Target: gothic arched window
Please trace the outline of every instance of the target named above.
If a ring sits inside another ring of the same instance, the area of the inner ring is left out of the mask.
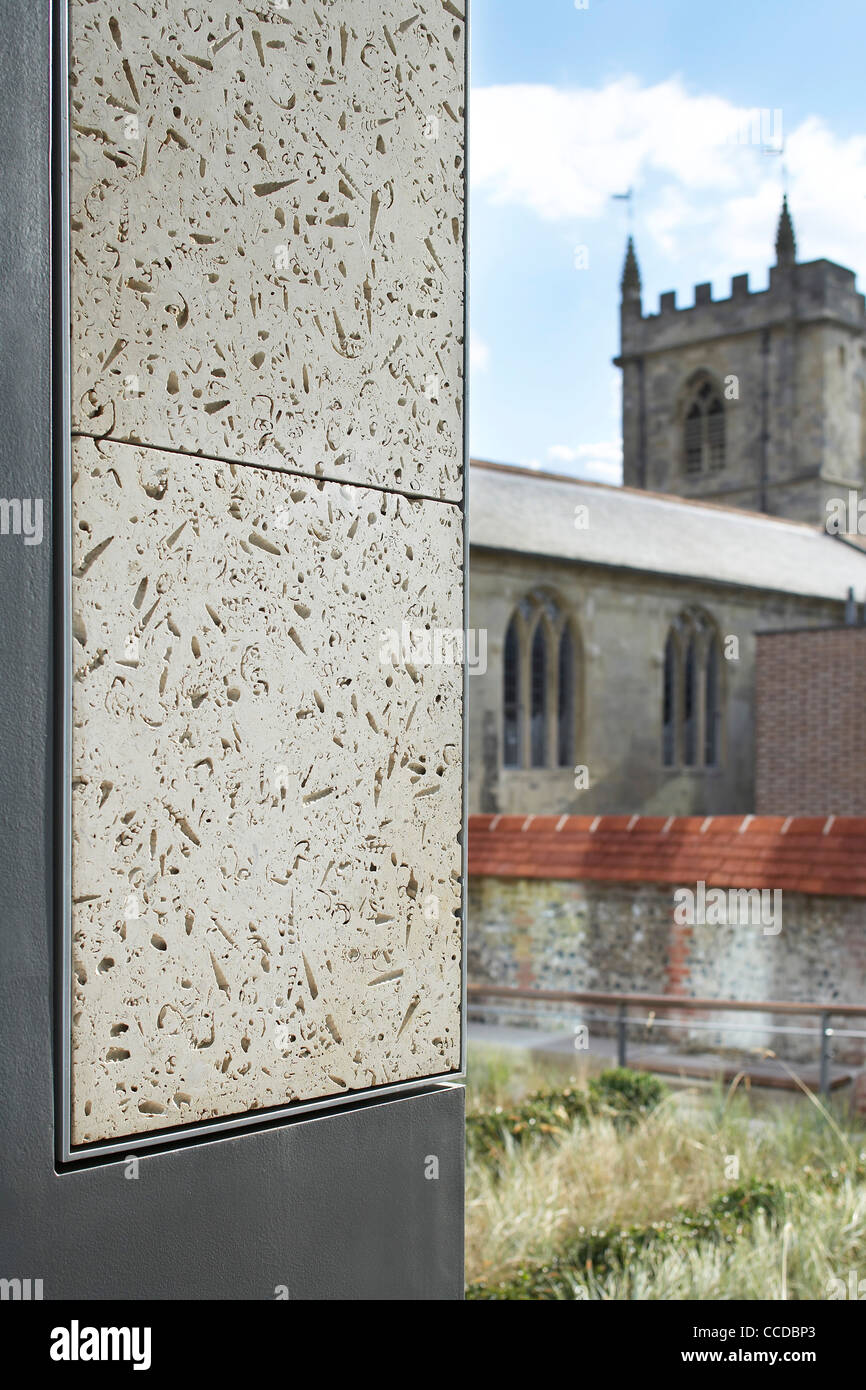
[[[699,609],[686,609],[672,624],[665,643],[663,666],[662,711],[662,762],[665,767],[708,768],[717,766],[721,756],[721,672],[718,634],[709,616]]]
[[[561,768],[573,765],[575,758],[575,664],[574,643],[570,627],[567,623],[563,628],[559,643],[558,666],[557,752],[557,763]]]
[[[695,475],[710,471],[719,471],[725,467],[725,425],[724,404],[721,392],[709,376],[702,372],[691,381],[685,405],[683,419],[683,445],[684,467],[688,474]]]
[[[576,757],[579,698],[578,634],[557,599],[549,590],[538,588],[525,597],[514,612],[506,630],[503,654],[503,763],[506,768],[572,767]]]
[[[520,665],[519,642],[515,620],[513,617],[507,629],[504,647],[503,670],[503,760],[506,767],[520,767]]]
[[[718,644],[714,639],[707,644],[706,655],[704,702],[705,711],[704,732],[704,765],[710,767],[717,766],[719,759],[719,729],[721,714],[719,699],[719,661]]]
[[[676,760],[676,738],[677,708],[676,691],[677,653],[675,637],[671,630],[666,641],[664,658],[663,695],[663,765],[672,767]]]
[[[547,647],[544,624],[540,622],[536,625],[532,643],[531,658],[531,696],[530,763],[532,767],[544,767],[547,761]]]
[[[697,760],[697,726],[699,714],[698,685],[698,671],[695,639],[693,635],[686,644],[683,678],[683,765],[690,767],[695,765]]]

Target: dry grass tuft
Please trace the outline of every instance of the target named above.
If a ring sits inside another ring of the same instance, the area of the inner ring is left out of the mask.
[[[671,1093],[661,1105],[632,1129],[615,1128],[609,1119],[597,1118],[544,1145],[509,1146],[498,1169],[480,1162],[470,1164],[467,1188],[467,1282],[507,1280],[522,1263],[545,1263],[581,1232],[669,1220],[680,1208],[701,1209],[725,1189],[750,1180],[773,1181],[789,1189],[785,1265],[786,1297],[825,1298],[830,1277],[847,1277],[850,1269],[866,1270],[866,1186],[848,1181],[827,1192],[816,1185],[819,1177],[838,1166],[866,1161],[864,1133],[844,1133],[806,1098],[775,1105],[757,1102],[740,1088],[733,1091],[682,1090]],[[780,1298],[782,1286],[782,1230],[759,1218],[734,1248],[691,1247],[647,1252],[630,1270],[595,1283],[584,1277],[574,1297],[635,1298]],[[511,1103],[541,1085],[564,1084],[568,1075],[544,1070],[530,1060],[483,1052],[470,1055],[471,1108]]]

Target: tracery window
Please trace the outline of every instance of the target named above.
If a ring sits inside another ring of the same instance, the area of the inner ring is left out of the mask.
[[[506,768],[572,767],[576,755],[579,682],[579,645],[576,630],[556,595],[540,587],[526,596],[513,612],[506,630],[503,654],[503,763]]]
[[[684,411],[683,436],[683,451],[685,472],[692,475],[721,470],[725,465],[725,424],[724,403],[720,390],[706,373],[700,373],[691,384]]]
[[[700,609],[690,608],[682,612],[670,627],[664,647],[662,687],[662,760],[664,767],[711,768],[719,765],[721,757],[721,671],[718,633],[710,617]]]
[[[511,619],[507,629],[504,646],[503,669],[503,759],[505,767],[520,767],[521,728],[519,691],[520,687],[520,659],[518,634],[515,619]]]

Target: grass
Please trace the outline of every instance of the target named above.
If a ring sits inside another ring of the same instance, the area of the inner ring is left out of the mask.
[[[775,1219],[761,1212],[730,1245],[697,1241],[683,1242],[673,1249],[649,1251],[633,1265],[625,1264],[596,1280],[586,1270],[574,1273],[571,1297],[622,1300],[821,1300],[827,1298],[832,1278],[841,1277],[847,1283],[849,1269],[857,1270],[860,1279],[866,1271],[866,1185],[845,1182],[839,1190],[811,1191],[801,1187],[785,1197],[782,1211]]]
[[[584,1082],[588,1073],[586,1065],[581,1068],[578,1060],[581,1054],[561,1059],[553,1057],[543,1063],[536,1061],[531,1052],[515,1049],[501,1050],[481,1044],[471,1044],[469,1048],[469,1061],[466,1086],[466,1101],[467,1113],[481,1112],[516,1103],[526,1096],[547,1086],[567,1084],[571,1077]]]
[[[866,1277],[866,1133],[847,1119],[842,1109],[830,1114],[809,1096],[775,1105],[756,1101],[742,1084],[728,1089],[671,1091],[654,1110],[626,1129],[604,1114],[560,1126],[542,1143],[520,1144],[505,1136],[494,1163],[470,1154],[467,1193],[467,1284],[487,1287],[514,1280],[517,1271],[555,1266],[555,1279],[529,1284],[547,1291],[532,1296],[559,1298],[722,1299],[825,1298],[831,1278]],[[565,1079],[558,1068],[553,1075],[523,1054],[498,1054],[486,1048],[470,1050],[470,1110],[512,1106],[540,1086],[562,1086]],[[720,1200],[744,1187],[770,1196],[741,1219],[718,1221]]]

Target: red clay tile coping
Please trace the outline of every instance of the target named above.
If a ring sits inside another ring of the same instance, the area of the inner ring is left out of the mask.
[[[469,818],[468,870],[471,877],[579,880],[685,886],[703,881],[709,887],[779,889],[821,896],[866,898],[866,817],[824,816],[813,817],[749,815],[710,816],[574,815],[474,815]]]

